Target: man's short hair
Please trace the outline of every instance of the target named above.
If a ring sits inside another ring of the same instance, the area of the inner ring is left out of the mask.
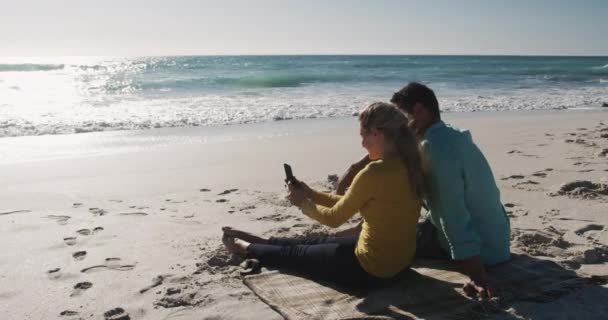
[[[394,94],[390,101],[405,111],[411,113],[415,104],[419,103],[429,110],[434,117],[440,119],[439,103],[433,91],[428,87],[420,83],[414,82],[410,82],[409,84]]]

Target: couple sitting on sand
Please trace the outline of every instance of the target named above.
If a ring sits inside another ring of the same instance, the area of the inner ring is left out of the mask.
[[[288,185],[288,200],[306,215],[330,227],[339,227],[359,211],[364,220],[358,226],[334,236],[306,239],[282,238],[261,238],[245,232],[225,227],[223,240],[228,252],[257,259],[264,265],[294,270],[311,277],[353,287],[367,287],[387,284],[410,266],[415,257],[456,260],[471,280],[462,288],[469,296],[491,297],[496,295],[496,291],[485,271],[485,266],[498,264],[510,259],[510,224],[500,200],[499,192],[490,168],[483,154],[473,142],[469,132],[455,129],[441,121],[438,102],[433,91],[424,85],[417,83],[410,83],[392,96],[392,104],[380,102],[369,105],[359,116],[362,144],[369,154],[350,167],[338,183],[336,195],[317,191],[300,181]],[[421,206],[425,201],[430,213],[424,222],[418,222]]]

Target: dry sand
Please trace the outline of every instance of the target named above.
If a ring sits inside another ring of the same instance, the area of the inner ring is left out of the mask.
[[[230,225],[264,235],[307,235],[329,231],[301,214],[284,199],[282,162],[292,163],[295,175],[321,189],[332,189],[327,175],[340,173],[361,155],[356,118],[326,120],[287,121],[270,124],[237,126],[220,129],[170,129],[135,132],[85,134],[72,136],[0,138],[0,189],[0,318],[9,319],[282,319],[279,315],[254,296],[241,282],[239,261],[226,254],[221,245],[221,226]],[[608,112],[566,112],[450,114],[445,116],[447,122],[469,130],[491,163],[512,223],[514,249],[555,260],[578,272],[603,276],[608,275],[608,157]],[[551,303],[532,303],[512,306],[509,313],[498,315],[494,318],[594,318],[607,311],[608,286],[582,289]]]

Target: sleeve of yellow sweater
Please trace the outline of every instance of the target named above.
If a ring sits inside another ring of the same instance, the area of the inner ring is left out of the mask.
[[[371,163],[355,177],[351,186],[345,195],[338,200],[333,206],[327,207],[315,204],[309,200],[305,200],[300,207],[303,213],[311,218],[316,220],[325,225],[332,227],[337,227],[344,223],[361,209],[374,195],[378,187],[378,183],[376,175],[373,170]]]
[[[341,195],[332,194],[315,190],[313,189],[313,193],[311,199],[314,203],[327,207],[331,207],[335,205],[342,197]]]

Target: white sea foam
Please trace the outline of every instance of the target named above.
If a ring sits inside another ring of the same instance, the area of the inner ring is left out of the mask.
[[[290,97],[286,95],[266,96],[233,96],[229,97],[218,95],[192,98],[156,99],[122,101],[112,105],[103,106],[92,104],[58,108],[50,110],[44,108],[30,109],[20,109],[4,105],[0,110],[0,137],[31,135],[79,133],[102,131],[145,129],[171,127],[221,125],[294,119],[352,116],[369,103],[382,99],[377,97],[348,95],[337,96],[325,95]],[[577,90],[559,90],[543,92],[532,91],[516,95],[492,95],[448,96],[439,98],[443,112],[460,112],[567,109],[582,107],[599,107],[604,102],[608,101],[608,90],[601,88],[589,88]]]

